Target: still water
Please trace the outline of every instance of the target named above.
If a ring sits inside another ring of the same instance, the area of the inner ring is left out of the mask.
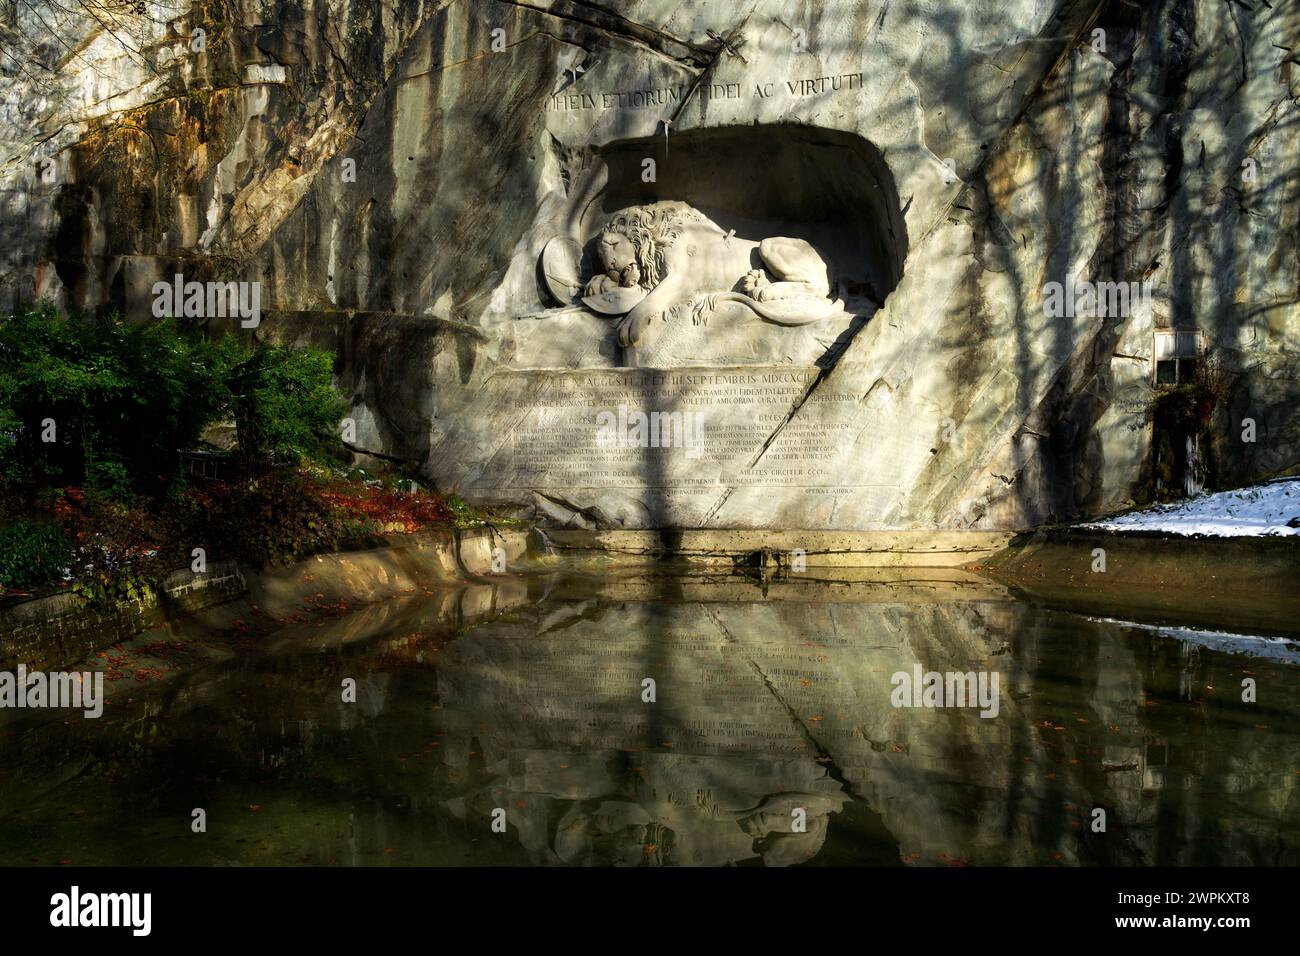
[[[102,666],[120,665],[103,718],[7,712],[0,726],[0,864],[607,865],[1296,865],[1300,859],[1300,644],[1180,629],[1176,620],[1154,628],[1036,606],[976,578],[944,573],[863,574],[860,581],[767,581],[727,575],[659,571],[598,577],[550,574],[395,601],[252,641],[231,634],[150,636]],[[997,677],[997,715],[982,717],[978,707],[896,707],[895,676],[917,668]],[[346,679],[356,681],[355,703],[343,701]],[[207,832],[195,833],[195,809],[203,809]],[[153,656],[132,675],[133,653]],[[1243,681],[1253,681],[1255,701],[1243,701]]]

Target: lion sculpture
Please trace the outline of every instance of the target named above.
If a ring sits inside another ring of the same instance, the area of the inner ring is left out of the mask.
[[[802,325],[818,321],[842,309],[844,303],[830,300],[830,278],[827,263],[810,243],[800,238],[772,237],[757,241],[742,239],[722,229],[689,204],[675,201],[663,201],[631,208],[612,216],[597,239],[597,256],[601,270],[586,285],[583,302],[598,313],[624,316],[618,327],[619,343],[627,348],[640,344],[652,319],[689,309],[697,321],[704,321],[716,306],[726,302],[740,303],[765,320],[784,325]]]

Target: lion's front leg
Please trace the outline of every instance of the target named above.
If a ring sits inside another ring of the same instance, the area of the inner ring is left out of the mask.
[[[618,324],[618,341],[623,348],[634,347],[640,344],[650,321],[650,315],[635,316],[630,313]]]
[[[675,305],[681,298],[682,279],[670,274],[628,313],[619,326],[619,343],[624,347],[634,347],[641,344],[652,319],[657,315],[662,314]]]
[[[613,274],[602,274],[595,275],[588,283],[584,294],[587,296],[597,296],[613,290],[619,287],[619,283]]]

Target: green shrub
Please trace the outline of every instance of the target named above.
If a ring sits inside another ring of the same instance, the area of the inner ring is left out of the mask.
[[[446,497],[443,502],[445,507],[449,512],[456,526],[462,528],[473,528],[489,524],[500,526],[521,526],[525,523],[511,517],[503,516],[465,502],[460,496],[452,494]]]
[[[112,459],[101,459],[87,463],[85,479],[86,486],[90,491],[112,499],[121,499],[129,496],[133,490],[133,483],[128,468],[120,461]]]
[[[274,465],[294,465],[306,458],[326,458],[341,451],[339,424],[348,407],[332,386],[333,355],[317,349],[298,350],[266,345],[226,353],[235,361],[225,379],[230,409],[235,420],[238,448],[246,468],[255,473]]]
[[[347,406],[332,387],[333,355],[317,349],[298,350],[249,342],[234,334],[209,341],[197,325],[169,319],[143,324],[126,323],[117,315],[86,320],[43,308],[0,318],[0,484],[75,485],[110,496],[165,495],[178,477],[178,450],[193,447],[208,424],[235,420],[240,457],[251,477],[275,465],[294,465],[305,457],[325,457],[340,450],[338,424]]]
[[[219,412],[219,391],[215,386],[211,347],[194,327],[179,328],[172,319],[149,325],[129,324],[114,316],[86,321],[43,308],[0,319],[0,479],[41,484],[90,484],[108,492],[160,490],[176,471],[178,448],[194,444],[206,423]]]
[[[21,589],[44,585],[60,579],[72,560],[72,545],[57,524],[20,521],[0,528],[0,588]]]

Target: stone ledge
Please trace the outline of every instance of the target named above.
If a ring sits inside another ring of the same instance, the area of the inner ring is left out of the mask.
[[[1155,534],[1134,534],[1065,528],[1041,530],[1016,537],[1002,552],[975,564],[975,569],[1026,597],[1046,605],[1095,616],[1221,629],[1228,620],[1239,630],[1300,635],[1300,592],[1294,587],[1300,562],[1300,542],[1293,537],[1204,538]],[[1095,571],[1098,549],[1104,552],[1105,571]]]
[[[0,610],[0,669],[9,669],[22,662],[32,669],[56,668],[173,618],[184,616],[228,601],[246,592],[245,577],[234,561],[214,562],[203,575],[180,569],[165,579],[160,590],[144,587],[135,599],[95,600],[77,593],[61,593],[25,601]]]
[[[739,561],[762,562],[765,554],[773,565],[785,566],[797,548],[803,550],[808,567],[958,567],[987,559],[1007,546],[1014,536],[1012,532],[990,531],[782,531],[706,529],[675,531],[614,530],[604,531],[546,529],[544,536],[558,553],[573,552],[655,558],[678,557],[691,562],[733,564]]]
[[[465,531],[446,529],[390,539],[380,547],[357,551],[317,554],[290,565],[245,572],[233,561],[213,562],[201,576],[183,568],[167,576],[160,591],[145,589],[133,600],[95,601],[79,594],[62,593],[34,599],[0,609],[0,671],[24,663],[31,669],[57,669],[152,628],[243,598],[263,615],[285,617],[337,603],[370,603],[438,584],[461,583],[492,571],[494,548],[503,549],[508,567],[524,556],[528,548],[528,533],[484,528]]]

